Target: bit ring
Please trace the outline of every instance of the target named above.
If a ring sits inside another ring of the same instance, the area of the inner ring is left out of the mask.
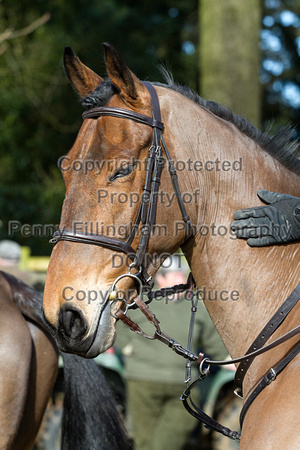
[[[119,301],[123,301],[123,302],[125,305],[125,310],[123,312],[125,316],[128,310],[128,305],[125,299],[120,297],[118,297],[116,298],[115,299],[111,301],[111,305],[115,302]],[[119,319],[119,317],[115,314],[110,311],[111,316],[117,319]]]

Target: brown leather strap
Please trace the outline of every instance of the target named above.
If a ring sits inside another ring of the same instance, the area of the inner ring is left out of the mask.
[[[154,119],[150,117],[137,112],[121,108],[113,107],[97,107],[86,111],[82,115],[83,119],[93,118],[97,118],[101,116],[110,116],[127,119],[133,120],[140,123],[163,130],[164,128],[163,123],[158,120]]]
[[[87,244],[96,245],[118,251],[126,254],[133,261],[136,254],[134,249],[128,243],[118,239],[102,235],[90,234],[88,233],[74,232],[71,230],[66,229],[62,229],[55,232],[50,242],[54,244],[61,240],[70,241],[74,242]]]
[[[155,223],[157,207],[158,199],[158,191],[160,183],[161,174],[163,167],[161,156],[161,149],[155,148],[156,153],[155,154],[153,174],[151,181],[151,187],[150,198],[146,215],[146,203],[145,201],[145,207],[141,217],[142,223],[142,228],[141,237],[137,251],[137,254],[134,262],[138,268],[143,264],[144,256],[150,239],[152,228]],[[150,179],[151,174],[150,170],[148,173],[149,179]],[[143,220],[145,214],[147,219],[144,222]]]
[[[128,316],[120,309],[116,312],[116,316],[127,326],[134,332],[148,339],[153,340],[156,338],[147,334],[140,328],[138,324],[137,324]]]
[[[289,331],[279,338],[270,343],[262,348],[256,350],[248,354],[238,358],[228,360],[216,361],[204,358],[204,354],[201,353],[198,355],[188,351],[173,339],[169,337],[166,333],[162,332],[159,327],[159,322],[156,317],[151,311],[147,305],[138,297],[135,302],[139,308],[146,317],[156,328],[156,332],[155,337],[175,350],[177,353],[182,354],[182,356],[187,357],[192,361],[197,361],[198,367],[205,359],[205,363],[209,365],[215,365],[219,366],[226,365],[234,363],[239,363],[249,358],[253,358],[262,354],[276,347],[297,335],[300,334],[300,325]],[[180,350],[178,353],[174,347],[180,348]],[[295,289],[298,289],[299,284]]]
[[[206,427],[217,431],[230,438],[240,440],[240,433],[231,430],[223,426],[207,415],[199,408],[195,405],[190,397],[190,390],[209,373],[206,369],[206,373],[205,372],[202,377],[200,370],[200,375],[198,379],[191,384],[184,392],[181,399],[188,412],[196,418],[204,423]],[[240,417],[241,428],[243,423],[245,416],[250,406],[262,390],[275,379],[278,374],[297,356],[300,351],[300,343],[298,342],[287,354],[282,360],[269,370],[255,388],[244,405]],[[228,363],[239,362],[248,362],[250,357],[252,362],[253,358],[277,346],[300,333],[300,326],[298,326],[270,344],[253,352],[247,354],[243,357],[228,361],[211,361],[203,356],[200,352],[197,364],[198,364],[198,368],[203,361],[209,364],[223,365]],[[284,308],[279,308],[279,314],[283,315],[285,312],[287,314],[297,302],[297,301],[289,299],[289,301],[284,303]],[[299,284],[294,290],[292,294],[292,299],[295,295],[299,300]],[[264,329],[268,329],[268,324],[272,328],[275,323],[271,320]],[[260,334],[261,338],[264,339],[264,335]],[[188,403],[188,399],[191,404]]]
[[[233,364],[238,363],[244,361],[248,358],[253,358],[262,354],[274,348],[290,339],[298,334],[300,334],[300,325],[299,325],[282,336],[269,344],[253,352],[238,358],[220,361],[216,361],[210,360],[207,358],[205,358],[205,362],[209,365],[220,365],[220,366],[235,363]]]
[[[135,304],[138,306],[141,311],[145,316],[150,323],[154,325],[157,331],[160,332],[159,320],[156,317],[152,312],[146,303],[142,301],[138,296],[135,300]]]
[[[300,343],[299,343],[291,349],[288,353],[285,358],[284,358],[267,372],[267,373],[258,384],[252,392],[246,401],[242,409],[240,416],[240,423],[241,427],[242,427],[245,416],[249,408],[255,399],[265,387],[269,385],[284,368],[297,356],[300,351]]]
[[[165,344],[169,347],[176,353],[184,358],[189,360],[190,361],[197,361],[198,357],[197,355],[190,351],[175,340],[162,331],[160,332],[156,331],[155,334],[155,338]]]
[[[249,354],[260,348],[264,346],[266,342],[270,337],[282,323],[299,300],[300,298],[300,282],[293,291],[288,297],[280,308],[276,312],[272,317],[264,328],[251,345],[245,355],[246,357],[240,364],[237,370],[235,377],[235,383],[240,395],[242,395],[242,384],[247,371],[253,361],[254,357],[250,357]]]
[[[214,361],[204,358],[204,354],[200,353],[198,356],[185,348],[165,333],[160,330],[158,321],[156,317],[150,310],[148,306],[139,298],[136,301],[137,305],[150,322],[157,328],[154,337],[150,337],[143,332],[138,325],[124,315],[123,312],[118,311],[117,316],[133,330],[145,337],[159,340],[170,347],[178,354],[191,361],[197,361],[197,365],[201,368],[199,378],[188,387],[184,392],[181,398],[185,407],[189,413],[206,424],[207,427],[215,430],[233,439],[240,440],[240,433],[231,430],[223,426],[207,415],[193,403],[189,397],[191,389],[209,373],[209,369],[203,369],[203,363],[210,365],[224,365],[246,361],[250,358],[260,355],[274,348],[292,338],[300,333],[300,325],[291,330],[269,344],[239,358],[221,361]],[[278,363],[275,367],[271,368],[265,376],[254,390],[245,404],[242,411],[241,424],[249,407],[259,393],[281,372],[300,351],[300,342],[288,352],[285,358]],[[194,280],[190,277],[186,286],[193,286]],[[293,294],[297,296],[299,286],[294,289]],[[191,403],[193,408],[188,404],[188,398]],[[291,310],[285,306],[284,311]]]
[[[191,390],[197,385],[199,381],[201,381],[206,377],[202,378],[200,375],[199,378],[192,383],[191,385],[186,388],[182,395],[180,399],[182,400],[184,406],[189,413],[198,420],[205,424],[205,427],[211,430],[214,430],[233,440],[240,440],[241,435],[238,431],[233,431],[217,422],[216,420],[206,414],[205,412],[195,405],[191,398]]]
[[[153,225],[155,224],[158,199],[158,192],[160,184],[161,176],[164,164],[160,145],[163,129],[154,125],[153,128],[153,140],[149,152],[146,174],[146,179],[142,199],[141,216],[142,232],[135,259],[133,264],[137,267],[141,267],[143,264],[143,260],[148,246]],[[155,88],[148,82],[142,82],[150,93],[153,119],[154,124],[161,123],[161,115],[158,97]]]
[[[134,301],[135,306],[139,308],[142,313],[144,314],[147,319],[155,328],[155,333],[153,337],[151,337],[142,331],[138,324],[134,323],[130,318],[125,315],[121,309],[115,314],[123,323],[130,327],[130,329],[147,338],[148,339],[155,339],[159,340],[170,347],[176,353],[191,361],[197,361],[198,356],[184,347],[179,343],[162,331],[159,324],[159,321],[155,315],[148,306],[140,297],[136,297]],[[189,275],[187,283],[184,285],[179,285],[172,288],[164,288],[177,293],[177,289],[182,292],[182,286],[183,286],[187,289],[193,289],[195,283],[192,275]]]
[[[190,237],[192,228],[190,219],[188,214],[187,213],[184,203],[182,199],[180,189],[178,184],[178,180],[175,167],[172,159],[170,155],[167,147],[163,138],[163,136],[161,139],[163,147],[167,157],[168,161],[168,167],[173,187],[177,200],[181,213],[183,221],[184,221],[186,230],[185,235],[185,239],[189,239],[187,238]]]

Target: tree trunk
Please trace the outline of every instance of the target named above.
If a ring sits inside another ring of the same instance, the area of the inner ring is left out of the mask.
[[[260,125],[260,94],[259,71],[260,60],[259,37],[261,18],[260,0],[199,0],[200,46],[200,52],[201,94],[205,99],[212,100],[229,107],[234,112],[247,118],[256,125]]]

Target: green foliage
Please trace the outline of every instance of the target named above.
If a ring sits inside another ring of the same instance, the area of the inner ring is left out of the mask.
[[[265,0],[264,4],[263,25],[261,36],[262,61],[261,78],[261,82],[263,86],[263,116],[266,122],[271,119],[278,123],[285,123],[291,121],[298,129],[298,134],[300,131],[300,25],[300,0]]]
[[[156,81],[163,81],[157,66],[162,63],[172,71],[176,80],[198,90],[197,48],[198,38],[197,0],[136,1],[130,0],[54,0],[47,2],[40,0],[23,0],[19,2],[0,0],[0,73],[1,95],[0,111],[2,119],[0,123],[0,239],[7,238],[8,221],[17,220],[24,224],[58,224],[64,193],[64,185],[57,167],[58,158],[69,151],[80,127],[82,109],[64,74],[62,66],[62,55],[64,46],[71,46],[83,62],[101,75],[105,75],[101,42],[108,41],[117,47],[129,65],[140,78]],[[49,236],[42,238],[27,237],[19,233],[11,237],[23,245],[30,245],[34,254],[50,254],[51,248],[48,243]],[[30,33],[13,39],[1,40],[6,29],[22,30],[47,12],[51,14],[50,20]],[[278,100],[278,116],[285,115],[288,107]],[[285,28],[286,43],[294,40],[287,34],[294,30]],[[290,70],[297,70],[298,61],[292,61]],[[270,111],[264,110],[264,114],[272,115]],[[295,73],[290,72],[295,79]]]
[[[157,64],[167,61],[172,54],[172,69],[177,79],[184,83],[189,75],[192,87],[197,88],[197,71],[190,61],[195,59],[182,51],[182,43],[196,33],[197,2],[177,0],[176,8],[170,0],[163,4],[144,1],[139,4],[130,0],[125,1],[115,0],[76,0],[69,2],[54,0],[45,7],[44,1],[27,0],[20,2],[4,1],[0,2],[0,29],[4,31],[9,28],[20,31],[48,11],[52,18],[45,24],[26,36],[5,41],[0,48],[0,81],[2,89],[0,111],[3,119],[0,125],[0,187],[1,191],[0,202],[0,239],[7,238],[8,222],[14,220],[26,224],[58,223],[64,192],[64,186],[59,172],[56,166],[59,156],[66,154],[71,147],[81,123],[81,107],[64,74],[62,67],[62,55],[64,46],[71,46],[84,62],[102,75],[105,75],[101,42],[108,41],[114,44],[140,78],[161,79]],[[49,254],[48,236],[43,239],[16,233],[11,237],[23,245],[30,245],[34,254]]]

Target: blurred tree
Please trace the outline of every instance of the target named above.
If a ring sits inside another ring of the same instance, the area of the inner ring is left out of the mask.
[[[260,125],[260,94],[259,71],[260,56],[259,47],[259,37],[261,18],[260,0],[250,0],[246,1],[234,0],[200,0],[199,5],[200,47],[201,95],[205,98],[216,101],[227,106],[235,112],[248,118],[256,125]]]
[[[12,35],[13,39],[7,39],[2,46],[1,62],[0,66],[1,100],[0,110],[2,119],[0,126],[0,145],[1,153],[0,180],[1,194],[0,198],[1,238],[7,237],[8,221],[19,221],[24,224],[53,222],[54,217],[58,222],[59,212],[54,205],[63,199],[63,185],[57,172],[52,171],[57,159],[53,148],[69,128],[57,121],[55,111],[58,88],[64,81],[63,73],[57,62],[58,58],[53,49],[61,34],[58,28],[54,34],[47,34],[46,25],[35,27],[42,17],[49,18],[48,12],[25,0],[25,4],[1,1],[0,6],[0,30],[15,30]],[[41,240],[19,233],[9,238],[16,239],[21,245],[28,245],[44,254],[48,237]]]
[[[172,59],[172,70],[176,79],[197,88],[197,73],[194,55],[197,29],[197,0],[168,0],[162,4],[147,0],[137,3],[132,0],[76,0],[69,2],[58,0],[48,2],[46,11],[44,0],[24,0],[17,2],[2,0],[0,4],[0,38],[5,32],[25,30],[47,13],[52,17],[45,25],[7,40],[0,51],[0,82],[2,88],[0,110],[2,121],[0,125],[0,150],[1,154],[0,175],[0,239],[7,238],[8,222],[13,220],[25,224],[58,224],[64,192],[61,176],[56,166],[58,157],[68,152],[80,127],[82,109],[63,72],[61,61],[64,46],[71,46],[81,59],[94,70],[105,76],[101,42],[110,41],[118,48],[130,66],[140,78],[156,80],[162,78],[156,64]],[[35,254],[50,254],[51,248],[48,243],[49,236],[37,237],[18,232],[11,237],[23,245],[29,245]],[[182,45],[187,42],[189,46],[188,51]]]
[[[0,52],[1,54],[5,52],[8,46],[4,43],[9,40],[14,39],[25,36],[31,33],[37,29],[39,27],[43,25],[50,19],[50,15],[49,13],[45,13],[45,14],[24,28],[20,30],[14,30],[16,29],[10,27],[8,28],[0,34]]]
[[[261,35],[261,47],[263,56],[260,79],[263,89],[262,113],[264,121],[273,120],[277,123],[284,123],[291,121],[296,125],[300,134],[300,16],[300,0],[264,0],[263,21]]]
[[[24,224],[58,224],[64,192],[64,185],[57,167],[58,158],[69,151],[80,127],[82,109],[62,69],[62,55],[64,46],[71,46],[83,62],[101,75],[105,75],[101,42],[108,41],[116,46],[134,72],[142,79],[163,81],[157,66],[162,63],[171,70],[176,81],[197,90],[199,78],[198,67],[198,0],[145,0],[138,2],[131,0],[74,0],[70,2],[55,0],[46,3],[42,0],[23,0],[19,2],[0,0],[0,78],[1,92],[0,115],[0,226],[0,239],[7,238],[8,221],[17,220]],[[264,102],[263,119],[274,116],[276,120],[289,116],[299,121],[299,107],[293,89],[299,85],[299,28],[297,12],[300,0],[265,0],[264,27],[262,37],[262,50],[263,60],[282,61],[283,72],[277,76],[269,62],[263,64],[261,78]],[[42,238],[17,233],[12,237],[21,244],[30,246],[34,254],[50,254],[51,248],[48,243],[49,236]],[[277,51],[265,31],[279,39],[281,47]],[[46,13],[51,15],[50,19],[38,28],[33,27]],[[3,39],[3,33],[8,33],[20,33],[12,39]],[[237,112],[241,112],[236,106],[231,107]],[[226,5],[234,0],[220,2]],[[291,12],[295,20],[288,19]],[[221,42],[225,35],[219,34]],[[239,2],[247,7],[248,2]],[[211,99],[210,92],[204,95]],[[217,30],[215,21],[213,31]],[[226,101],[216,97],[219,102]],[[215,0],[212,5],[221,1]]]

